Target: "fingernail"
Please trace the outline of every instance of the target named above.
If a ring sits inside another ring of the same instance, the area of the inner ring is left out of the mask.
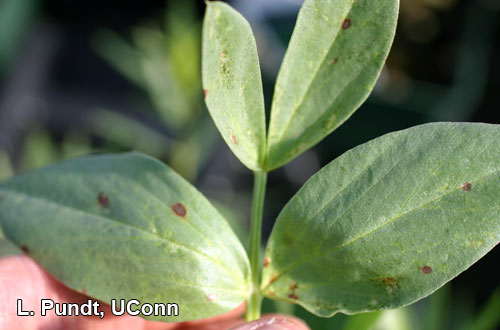
[[[239,326],[231,330],[306,330],[308,329],[303,323],[290,318],[272,317],[270,318],[264,318]]]

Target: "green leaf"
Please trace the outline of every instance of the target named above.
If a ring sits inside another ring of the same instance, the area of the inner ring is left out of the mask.
[[[208,2],[203,27],[202,72],[205,100],[211,115],[223,138],[236,156],[251,170],[262,170],[265,153],[265,115],[261,77],[255,41],[249,24],[242,16],[228,5],[221,2]]]
[[[395,32],[399,4],[399,0],[306,0],[300,10],[295,29],[277,79],[272,107],[268,140],[267,169],[273,169],[285,164],[321,140],[348,119],[367,97],[372,89],[388,54]]]
[[[243,302],[249,293],[249,265],[244,249],[224,219],[197,190],[166,166],[151,158],[135,153],[120,155],[107,155],[86,157],[26,173],[0,185],[0,223],[7,238],[24,250],[59,280],[76,290],[109,303],[113,299],[137,299],[143,303],[178,303],[180,317],[146,317],[171,322],[205,318],[231,310]]]
[[[267,297],[298,303],[316,315],[327,316],[340,312],[348,314],[404,306],[427,296],[466,269],[495,246],[500,240],[500,125],[452,123],[435,123],[416,127],[386,135],[348,151],[314,175],[290,201],[280,214],[270,237],[266,253],[268,264],[263,273],[262,288]]]

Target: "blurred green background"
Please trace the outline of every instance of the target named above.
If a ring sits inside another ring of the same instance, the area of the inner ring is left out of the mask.
[[[162,159],[205,193],[226,217],[245,244],[248,230],[252,175],[231,153],[224,144],[206,111],[200,81],[200,36],[204,5],[202,0],[156,1],[0,0],[0,180],[29,169],[90,153],[137,150]],[[500,0],[401,0],[399,26],[391,54],[373,93],[368,100],[349,121],[322,142],[283,168],[270,173],[265,212],[265,238],[269,234],[274,220],[282,207],[311,175],[346,150],[386,133],[431,121],[476,121],[500,124]],[[337,315],[330,319],[320,319],[293,305],[264,301],[264,311],[293,313],[304,319],[314,329],[398,329],[454,329],[465,330],[500,329],[500,248],[497,247],[479,262],[433,295],[411,306],[397,310],[349,316]],[[229,0],[250,22],[256,36],[260,57],[266,103],[269,109],[275,79],[301,4],[301,0]],[[0,256],[20,253],[3,239],[0,231]]]

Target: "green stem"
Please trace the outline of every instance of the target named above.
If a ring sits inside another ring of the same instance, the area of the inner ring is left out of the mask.
[[[252,206],[251,221],[250,239],[249,254],[251,271],[252,285],[252,292],[250,296],[247,300],[246,311],[246,318],[247,322],[255,320],[260,318],[262,297],[260,290],[260,268],[261,264],[260,260],[261,238],[264,200],[265,196],[267,177],[267,172],[254,172],[254,185]]]

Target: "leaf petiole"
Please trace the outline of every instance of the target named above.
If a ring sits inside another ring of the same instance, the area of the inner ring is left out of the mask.
[[[260,290],[260,254],[262,229],[263,211],[267,177],[267,172],[254,172],[254,182],[252,206],[251,217],[251,226],[250,235],[249,254],[251,270],[252,284],[252,292],[247,301],[245,318],[247,322],[258,319],[260,318],[262,297]]]

